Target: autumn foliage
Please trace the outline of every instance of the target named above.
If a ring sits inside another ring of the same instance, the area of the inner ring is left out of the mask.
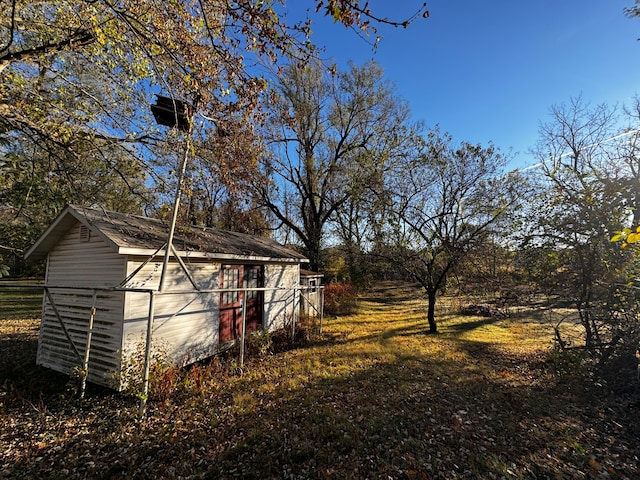
[[[640,243],[640,225],[635,230],[635,231],[629,228],[624,228],[621,232],[617,232],[611,239],[612,242],[617,242],[622,241],[621,248],[626,248],[630,244]]]
[[[357,293],[353,285],[347,282],[332,282],[324,287],[324,311],[329,314],[334,315],[342,315],[354,313],[357,307]]]
[[[137,399],[90,385],[83,400],[66,388],[69,378],[35,365],[38,320],[11,319],[0,309],[0,451],[0,478],[166,478],[443,479],[640,479],[639,455],[640,411],[633,395],[614,396],[609,385],[588,380],[593,372],[583,368],[583,358],[552,350],[552,328],[533,313],[511,318],[460,317],[443,311],[440,335],[425,335],[419,290],[392,283],[376,292],[361,292],[357,314],[326,319],[322,335],[303,347],[249,358],[241,369],[234,354],[180,370],[169,370],[159,378],[150,394],[146,417],[139,417]],[[262,350],[275,337],[255,339]]]

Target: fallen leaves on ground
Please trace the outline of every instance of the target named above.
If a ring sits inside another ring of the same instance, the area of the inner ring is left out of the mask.
[[[66,386],[67,378],[34,366],[36,334],[31,323],[26,322],[24,331],[2,329],[0,340],[3,358],[11,359],[0,372],[0,478],[236,478],[337,479],[368,478],[401,479],[640,479],[640,408],[631,397],[614,397],[605,386],[589,379],[582,371],[555,373],[549,342],[539,326],[519,318],[499,319],[450,318],[444,322],[441,335],[424,335],[424,322],[413,298],[392,302],[383,294],[363,300],[359,314],[326,321],[323,336],[317,336],[301,348],[251,360],[239,374],[216,362],[179,373],[172,395],[150,399],[146,417],[137,415],[137,400],[97,387],[90,388],[84,401],[75,397]]]

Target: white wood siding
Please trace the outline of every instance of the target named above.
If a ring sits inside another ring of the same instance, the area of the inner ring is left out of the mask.
[[[116,292],[105,290],[116,286],[145,261],[146,257],[128,257],[118,254],[96,235],[90,235],[78,222],[49,254],[46,283],[69,336],[80,356],[84,356],[91,308],[93,301],[93,287],[97,289],[96,311],[92,336],[89,367],[89,380],[95,383],[121,388],[117,381],[124,357],[141,355],[146,334],[150,294],[143,292]],[[155,294],[155,315],[152,334],[152,352],[164,360],[180,364],[186,364],[209,357],[217,352],[219,345],[219,293],[193,293],[194,288],[179,264],[171,261],[167,272],[164,291],[172,293]],[[264,327],[273,330],[289,325],[299,311],[299,292],[292,290],[299,285],[299,266],[295,264],[266,264],[264,268],[264,287],[278,289],[264,292]],[[70,345],[50,300],[46,296],[44,300],[37,359],[38,364],[68,374],[83,363]],[[191,260],[188,264],[189,272],[201,290],[220,289],[220,263],[206,260]],[[162,258],[148,263],[130,280],[126,287],[157,290],[162,268]]]
[[[319,312],[321,311],[322,294],[321,289],[321,275],[315,276],[302,276],[300,280],[301,286],[308,287],[301,290],[301,311],[306,315],[315,317],[319,316]]]
[[[170,261],[164,291],[172,294],[156,294],[155,299],[155,314],[152,335],[152,352],[163,359],[180,364],[186,364],[212,356],[217,352],[219,341],[219,293],[190,293],[192,286],[179,264]],[[266,264],[264,268],[264,287],[278,289],[264,291],[264,326],[271,331],[291,324],[292,319],[298,319],[300,297],[298,291],[293,289],[299,285],[299,266],[288,264]],[[125,355],[137,355],[145,341],[150,295],[146,293],[129,292],[126,299],[124,327]],[[189,272],[202,290],[220,289],[220,263],[193,262],[188,264]],[[159,260],[146,264],[126,286],[137,288],[157,288],[163,263]],[[144,258],[131,258],[128,264],[128,275],[143,262]]]
[[[177,262],[169,262],[163,291],[168,293],[155,295],[155,314],[152,335],[152,350],[163,359],[179,364],[186,364],[212,356],[216,351],[218,344],[218,333],[219,294],[190,293],[194,288],[185,273]],[[145,342],[150,294],[144,293],[128,292],[125,307],[124,334],[126,348],[125,355],[135,354]],[[188,264],[189,272],[201,290],[219,289],[220,263],[193,262]],[[147,263],[126,286],[137,288],[158,288],[163,263],[159,260]],[[145,259],[133,258],[128,261],[128,272],[133,272]]]
[[[264,308],[264,324],[265,328],[271,331],[279,329],[291,324],[292,320],[298,320],[300,300],[299,291],[293,289],[299,285],[299,265],[283,264],[266,264],[264,273],[265,287],[270,288],[279,288],[278,290],[266,291],[264,298],[265,303]]]
[[[46,283],[50,287],[72,286],[79,287],[113,287],[124,278],[125,260],[95,235],[90,235],[78,222],[49,254]],[[99,384],[112,385],[114,373],[119,370],[119,352],[122,347],[122,335],[123,293],[98,291],[89,363],[89,380]],[[71,347],[49,299],[45,296],[42,315],[37,358],[37,364],[68,374],[82,363]],[[80,355],[84,358],[91,307],[93,302],[93,290],[50,288],[52,298],[70,337]]]

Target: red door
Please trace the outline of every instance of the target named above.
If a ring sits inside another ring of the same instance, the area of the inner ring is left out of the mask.
[[[220,299],[219,342],[221,343],[233,340],[240,335],[242,318],[241,307],[241,292],[237,290],[228,292],[222,292]],[[241,287],[242,283],[242,266],[236,265],[223,265],[221,272],[221,289],[237,289]]]
[[[249,290],[246,293],[246,324],[247,332],[255,331],[263,325],[263,291]],[[246,289],[263,287],[263,283],[262,266],[254,266],[244,266],[243,284]]]
[[[221,288],[235,291],[222,292],[220,299],[220,313],[219,342],[224,343],[240,337],[242,332],[242,303],[245,298],[241,289],[263,287],[262,266],[223,265],[221,271]],[[246,295],[246,321],[247,332],[255,330],[262,325],[263,299],[263,292],[249,290]]]

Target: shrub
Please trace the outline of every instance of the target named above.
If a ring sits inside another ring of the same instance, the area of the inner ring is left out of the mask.
[[[355,313],[357,309],[357,294],[355,289],[352,284],[344,282],[334,282],[324,286],[324,311],[329,314],[336,315],[346,315]]]
[[[170,361],[168,353],[168,345],[164,340],[153,342],[150,352],[149,365],[149,391],[159,392],[163,395],[173,389],[179,369]],[[140,339],[128,353],[123,356],[120,372],[114,374],[113,385],[120,385],[124,394],[134,397],[138,397],[142,395],[141,389],[144,375],[145,340]]]
[[[272,342],[272,335],[270,331],[261,328],[246,335],[245,340],[245,355],[252,357],[259,357],[259,358],[267,356],[271,352]]]

